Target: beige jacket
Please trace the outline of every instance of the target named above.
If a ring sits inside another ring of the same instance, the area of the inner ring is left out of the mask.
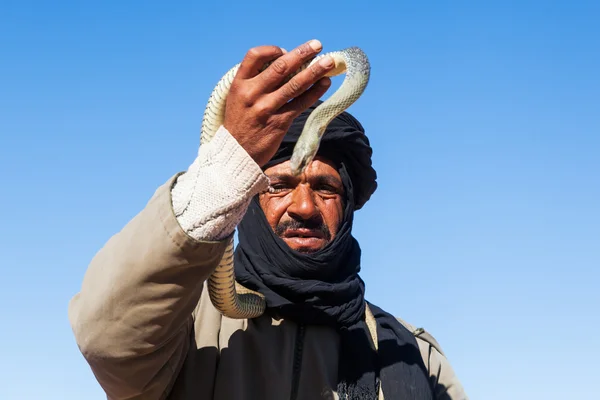
[[[315,326],[301,326],[286,320],[273,320],[266,316],[252,320],[234,320],[223,317],[214,309],[204,289],[204,281],[216,266],[227,241],[206,242],[193,239],[182,230],[175,217],[171,203],[171,190],[175,176],[157,191],[144,209],[136,216],[95,255],[85,275],[80,292],[69,303],[69,316],[77,343],[98,381],[111,400],[159,400],[240,400],[244,399],[281,400],[337,399],[336,386],[338,351],[338,336],[334,330]],[[439,400],[461,400],[467,398],[460,383],[438,345],[430,335],[405,323],[415,334]]]

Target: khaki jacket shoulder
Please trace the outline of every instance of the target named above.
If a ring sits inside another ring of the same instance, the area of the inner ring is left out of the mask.
[[[325,327],[302,326],[286,320],[275,320],[265,316],[250,320],[233,320],[222,316],[211,304],[205,289],[205,281],[217,265],[225,249],[227,240],[215,242],[198,241],[190,237],[181,229],[172,210],[170,192],[176,175],[159,188],[143,210],[105,244],[93,258],[85,274],[80,291],[70,300],[68,314],[77,345],[110,400],[125,400],[296,399],[335,399],[339,339],[336,332]],[[438,399],[462,400],[467,398],[448,361],[432,336],[400,320],[415,334]]]

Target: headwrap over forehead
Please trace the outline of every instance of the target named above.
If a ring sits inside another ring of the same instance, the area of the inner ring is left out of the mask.
[[[332,121],[327,128],[321,140],[318,154],[338,164],[344,164],[350,176],[354,189],[355,210],[360,209],[370,198],[377,188],[376,173],[373,167],[371,158],[373,152],[363,127],[357,119],[347,112],[343,112]],[[293,152],[295,145],[310,114],[323,101],[319,100],[294,120],[277,152],[265,166],[265,168],[289,160]]]

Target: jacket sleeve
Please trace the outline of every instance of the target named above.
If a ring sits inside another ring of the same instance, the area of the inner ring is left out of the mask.
[[[413,325],[402,319],[397,317],[398,321],[404,325],[416,338],[423,361],[428,372],[430,381],[433,387],[436,400],[469,400],[462,385],[454,371],[449,361],[443,352],[439,344],[431,334],[422,328],[417,328]]]
[[[437,342],[428,332],[421,328],[413,331],[419,344],[422,357],[429,372],[430,380],[434,388],[435,394],[437,400],[469,400],[462,385],[454,371],[450,363]]]
[[[156,192],[145,208],[136,216],[95,255],[86,272],[81,289],[69,302],[69,318],[78,346],[109,399],[161,399],[170,386],[187,350],[192,313],[201,294],[202,284],[218,263],[225,249],[225,241],[209,242],[196,241],[183,232],[172,211],[170,204],[170,188],[174,180],[170,180]]]
[[[80,291],[71,299],[68,309],[69,318],[78,347],[110,400],[164,399],[170,390],[182,365],[189,346],[193,312],[199,300],[204,282],[218,264],[237,221],[253,195],[264,188],[265,183],[260,177],[249,182],[248,176],[260,175],[260,170],[240,149],[227,132],[220,132],[221,145],[217,139],[207,145],[186,173],[175,175],[157,190],[144,208],[94,256],[84,276]],[[254,172],[231,174],[232,169],[255,168]],[[181,182],[179,191],[173,189]],[[174,200],[174,192],[180,196]]]

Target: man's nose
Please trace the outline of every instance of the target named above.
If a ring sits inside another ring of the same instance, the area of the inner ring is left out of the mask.
[[[292,193],[292,201],[287,211],[290,216],[296,219],[309,220],[319,216],[320,212],[314,198],[314,193],[308,185],[301,184],[296,187]]]

